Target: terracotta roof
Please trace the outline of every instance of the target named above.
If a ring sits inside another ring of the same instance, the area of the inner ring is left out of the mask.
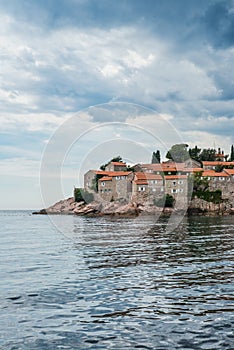
[[[225,166],[234,165],[234,161],[230,162],[220,161],[203,161],[202,164],[206,166],[210,166],[223,165]]]
[[[106,171],[96,170],[92,170],[96,173],[94,174],[108,176],[112,177],[119,176],[127,176],[132,172],[130,171]]]
[[[148,185],[148,184],[147,180],[137,180],[136,179],[135,184],[140,185]]]
[[[187,175],[166,175],[164,178],[167,180],[182,179],[187,179],[188,178]]]
[[[186,163],[178,163],[171,161],[172,162],[167,162],[151,164],[138,164],[136,165],[140,166],[143,170],[146,169],[154,171],[170,171],[174,172],[181,171],[188,171],[186,170],[191,169],[190,171],[195,171],[193,170],[192,169],[203,169],[201,168],[188,168]],[[198,171],[202,171],[200,170],[195,170]]]
[[[126,167],[126,163],[120,162],[112,162],[110,163],[117,166],[121,166]]]
[[[186,168],[181,171],[186,172],[195,172],[193,173],[198,172],[202,172],[205,170],[202,168]]]
[[[229,175],[234,175],[234,169],[224,169],[223,171]]]
[[[229,175],[224,172],[217,172],[210,170],[205,170],[202,174],[203,177],[226,177]]]
[[[140,172],[136,172],[135,175],[135,179],[138,180],[162,180],[162,176],[157,174],[148,173]]]
[[[163,171],[162,166],[163,165],[159,163],[155,163],[153,164],[137,164],[143,169],[147,169],[155,171]]]
[[[112,181],[112,178],[107,176],[105,176],[103,177],[97,181],[102,181],[100,182],[105,181]]]

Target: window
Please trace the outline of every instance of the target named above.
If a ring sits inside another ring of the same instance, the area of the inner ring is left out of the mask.
[[[145,187],[139,186],[138,189],[139,192],[144,191],[145,191]]]
[[[183,189],[179,189],[179,192],[182,193],[183,191]]]
[[[180,184],[183,184],[183,180],[179,180],[178,183],[178,184],[182,185]]]
[[[177,190],[176,189],[172,189],[171,192],[172,193],[177,193]]]
[[[115,180],[120,180],[121,177],[119,176],[114,177],[117,179]]]
[[[156,188],[153,188],[153,192],[157,191],[156,190]]]
[[[164,192],[164,187],[162,187],[161,190],[161,192]]]
[[[157,184],[157,180],[151,180],[150,183],[153,184]]]
[[[105,182],[103,182],[105,181],[101,182],[101,186],[105,186]]]
[[[226,178],[223,177],[219,177],[219,180],[222,181]]]
[[[176,185],[176,181],[173,181],[173,185],[175,186]]]

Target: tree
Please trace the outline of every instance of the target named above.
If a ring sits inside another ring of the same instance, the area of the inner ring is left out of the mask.
[[[168,152],[167,151],[166,158],[167,158],[179,163],[181,163],[189,159],[189,153],[187,150],[188,145],[186,144],[174,144]]]
[[[234,161],[234,147],[232,144],[231,148],[230,161]]]
[[[201,160],[199,158],[199,157],[201,150],[201,149],[196,146],[194,148],[190,148],[189,150],[189,154],[191,158],[197,161]]]
[[[209,182],[207,177],[204,178],[202,175],[202,172],[196,172],[196,173],[190,176],[189,179],[189,187],[192,187],[189,189],[192,189],[194,194],[195,193],[200,191],[204,191],[203,192],[207,190],[209,186]]]
[[[153,164],[162,162],[161,161],[161,157],[160,152],[158,149],[155,153],[154,151],[152,155],[152,159],[151,163]]]
[[[104,171],[106,166],[111,162],[123,162],[122,157],[121,156],[117,156],[113,158],[108,162],[107,163],[100,166],[100,169]]]
[[[219,164],[217,166],[216,164],[215,171],[216,172],[222,172],[224,167],[223,165]]]
[[[213,149],[207,148],[209,149],[203,149],[199,157],[199,160],[204,161],[215,161],[216,159],[216,151],[217,150]]]

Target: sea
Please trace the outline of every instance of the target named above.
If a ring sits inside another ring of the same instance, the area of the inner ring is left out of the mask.
[[[170,232],[166,229],[168,219],[148,216],[133,218],[120,218],[102,217],[98,218],[58,215],[51,217],[44,215],[32,215],[32,211],[0,211],[0,349],[7,350],[102,349],[141,349],[172,350],[176,349],[215,350],[234,349],[234,216],[216,217],[185,217],[176,230]]]

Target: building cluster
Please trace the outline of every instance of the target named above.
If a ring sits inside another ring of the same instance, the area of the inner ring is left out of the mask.
[[[168,161],[156,164],[137,164],[129,170],[125,162],[109,162],[104,170],[89,170],[84,176],[84,186],[85,190],[94,193],[95,197],[106,201],[113,201],[123,199],[127,201],[146,201],[153,204],[168,194],[174,197],[178,206],[184,207],[188,204],[189,180],[192,174],[200,173],[201,177],[208,180],[210,190],[222,189],[222,195],[224,199],[234,195],[234,162],[226,162],[222,160],[197,162],[197,161],[190,159],[182,163],[176,163],[172,161]]]

